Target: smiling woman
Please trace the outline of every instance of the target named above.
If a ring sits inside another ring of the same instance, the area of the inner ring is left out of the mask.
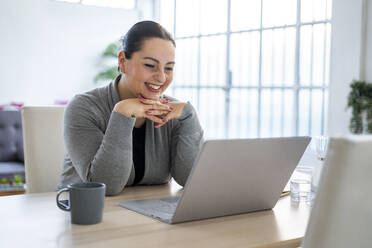
[[[160,184],[167,183],[172,176],[181,186],[185,184],[195,159],[203,142],[203,132],[193,106],[187,102],[180,102],[173,98],[164,96],[163,93],[171,83],[173,79],[173,69],[175,62],[175,43],[168,32],[157,23],[150,21],[144,21],[136,24],[128,31],[123,40],[123,49],[118,56],[119,76],[108,85],[74,97],[66,108],[64,122],[64,136],[67,153],[64,162],[64,166],[59,185],[60,189],[70,183],[92,181],[106,183],[106,195],[112,195],[120,193],[125,186],[141,184]]]

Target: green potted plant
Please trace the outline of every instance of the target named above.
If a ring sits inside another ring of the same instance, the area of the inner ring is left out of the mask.
[[[1,181],[1,185],[0,183],[1,188],[5,188],[9,187],[9,182],[7,178],[2,178]]]
[[[355,80],[350,84],[351,90],[348,96],[348,100],[347,107],[352,109],[352,116],[350,122],[349,128],[351,132],[355,134],[368,133],[372,133],[372,84],[364,81],[359,81]]]
[[[14,187],[23,187],[23,185],[22,176],[20,175],[14,175],[13,184]]]
[[[95,76],[94,80],[95,84],[103,81],[113,80],[118,74],[118,69],[116,64],[118,54],[121,49],[121,47],[120,42],[115,42],[110,44],[109,44],[100,57],[99,66],[101,68],[99,73]]]

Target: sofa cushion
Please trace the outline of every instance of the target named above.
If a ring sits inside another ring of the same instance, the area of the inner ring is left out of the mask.
[[[23,180],[25,178],[24,165],[23,163],[19,162],[0,162],[0,180],[3,178],[7,178],[8,180],[13,181],[14,177],[14,175],[18,175],[22,176]]]
[[[23,141],[21,119],[21,115],[20,111],[6,110],[0,112],[0,162],[17,161],[24,162],[23,153]]]

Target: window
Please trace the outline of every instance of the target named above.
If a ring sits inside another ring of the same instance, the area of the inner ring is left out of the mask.
[[[129,9],[134,9],[135,7],[135,0],[55,0],[57,1],[73,3],[77,3],[79,4],[95,6],[106,7],[116,8]]]
[[[233,138],[305,135],[318,135],[326,133],[331,24],[331,0],[202,0],[160,0],[160,23],[174,34],[177,43],[175,76],[174,81],[168,93],[182,100],[189,100],[196,108],[207,138]]]

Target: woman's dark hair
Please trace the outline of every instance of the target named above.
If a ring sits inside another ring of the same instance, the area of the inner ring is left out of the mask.
[[[176,45],[174,40],[171,36],[161,25],[155,22],[151,21],[141,21],[132,26],[130,29],[122,39],[122,47],[125,54],[126,59],[130,59],[133,53],[138,51],[142,49],[143,44],[145,40],[152,38],[160,38],[166,40],[168,40],[172,42],[175,47]]]

